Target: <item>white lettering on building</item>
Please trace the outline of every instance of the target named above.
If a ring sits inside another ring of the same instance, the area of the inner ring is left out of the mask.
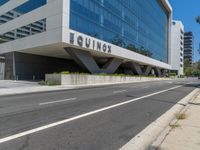
[[[82,35],[75,36],[75,34],[70,32],[70,44],[77,45],[80,47],[88,48],[92,48],[91,49],[106,53],[111,53],[112,51],[112,46],[106,43],[96,40],[93,39],[88,37],[85,37]]]

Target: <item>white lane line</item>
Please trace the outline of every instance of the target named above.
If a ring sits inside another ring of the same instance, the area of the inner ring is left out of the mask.
[[[163,90],[150,94],[140,97],[134,99],[119,103],[109,106],[99,109],[86,113],[70,118],[46,125],[33,129],[16,134],[0,139],[0,144],[3,143],[16,139],[21,137],[35,133],[43,130],[57,126],[63,124],[76,120],[89,116],[111,109],[127,104],[143,99],[149,97],[163,93],[171,90],[176,89],[180,87],[182,87],[182,84],[181,86],[177,86],[167,89]]]
[[[65,99],[61,100],[53,101],[41,103],[38,104],[40,105],[46,105],[51,104],[64,102],[69,101],[76,100],[78,98],[68,98],[70,99]]]
[[[128,90],[121,90],[119,91],[113,91],[114,94],[126,92]]]

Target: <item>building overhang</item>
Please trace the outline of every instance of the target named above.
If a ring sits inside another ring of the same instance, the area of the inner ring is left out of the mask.
[[[70,59],[70,57],[64,50],[65,47],[72,47],[80,49],[84,51],[89,51],[94,57],[103,58],[116,58],[123,59],[125,63],[126,62],[134,62],[141,65],[149,65],[149,66],[161,68],[166,69],[171,69],[171,66],[168,64],[154,59],[137,53],[120,47],[112,44],[92,37],[85,34],[80,33],[76,31],[64,28],[67,29],[63,31],[63,38],[60,42],[60,39],[59,41],[56,35],[60,34],[60,30],[59,33],[54,32],[50,33],[46,32],[24,38],[1,44],[0,49],[2,50],[0,54],[16,51],[20,52],[33,54],[38,55],[53,57],[66,59]],[[85,39],[86,38],[90,39],[92,43],[93,39],[94,40],[96,45],[98,41],[102,44],[102,48],[101,50],[95,49],[92,48],[91,44],[89,48],[85,47],[85,43],[82,47],[77,44],[77,38],[74,44],[70,44],[70,33],[74,33],[76,37],[80,35]],[[104,43],[107,46],[105,53],[103,47]],[[50,39],[47,37],[55,37],[55,39]],[[111,51],[110,53],[110,48],[107,47],[112,46],[111,47]],[[27,43],[25,44],[20,44],[22,43]],[[44,40],[44,39],[48,39],[49,40]]]
[[[89,36],[69,29],[68,24],[69,20],[65,19],[70,15],[67,13],[62,13],[63,10],[67,11],[70,4],[66,5],[61,5],[64,4],[59,0],[55,0],[48,4],[33,11],[15,19],[1,26],[0,30],[1,34],[16,28],[16,24],[19,27],[23,26],[40,19],[46,18],[50,21],[47,24],[47,31],[42,33],[33,35],[28,37],[0,44],[0,54],[16,51],[40,55],[60,58],[64,58],[68,59],[70,57],[64,52],[64,47],[72,47],[79,48],[83,50],[90,51],[94,56],[103,57],[114,57],[121,58],[126,61],[130,61],[138,63],[142,65],[149,65],[155,67],[167,69],[171,69],[171,66],[168,64],[137,53],[117,46],[109,43]],[[74,32],[75,34],[84,36],[96,41],[100,41],[102,44],[106,44],[108,46],[112,45],[112,53],[109,52],[109,48],[107,48],[107,53],[90,48],[86,48],[75,45],[70,44],[69,35],[70,37],[70,32]],[[165,8],[171,15],[172,9],[168,1],[169,0],[160,0]],[[61,20],[63,16],[64,19],[63,23]],[[61,21],[64,25],[60,25]],[[63,1],[66,2],[70,2],[67,0]],[[61,9],[61,6],[65,7]],[[36,17],[30,17],[34,15]]]
[[[161,68],[166,69],[171,69],[171,65],[143,55],[135,52],[115,45],[98,39],[79,32],[69,29],[68,30],[64,30],[63,45],[63,47],[71,47],[78,48],[84,50],[89,51],[92,53],[99,55],[104,55],[108,57],[115,57],[121,59],[122,59],[126,62],[135,62],[142,65],[149,65],[149,66]],[[101,45],[101,49],[99,49],[97,45],[99,42]],[[87,45],[87,43],[90,39],[90,45]],[[78,43],[81,41],[83,43]]]

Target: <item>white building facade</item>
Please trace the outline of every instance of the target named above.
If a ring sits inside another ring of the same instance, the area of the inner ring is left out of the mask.
[[[172,21],[172,32],[171,37],[172,35],[171,48],[172,51],[171,56],[171,64],[172,68],[171,70],[175,72],[178,76],[184,75],[184,27],[181,21],[174,21],[176,20]]]
[[[40,79],[44,78],[45,73],[50,73],[64,71],[98,73],[128,73],[143,75],[154,74],[161,77],[166,71],[171,69],[171,18],[172,8],[167,0],[152,1],[130,0],[126,1],[118,0],[114,1],[106,0],[49,0],[2,0],[0,3],[0,55],[5,57],[5,79]]]

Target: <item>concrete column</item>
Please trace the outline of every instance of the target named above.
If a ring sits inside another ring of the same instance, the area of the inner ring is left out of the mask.
[[[3,80],[4,79],[5,69],[5,58],[0,56],[0,80]]]
[[[161,77],[161,72],[160,68],[155,67],[155,69],[154,67],[155,73],[157,77]]]
[[[150,66],[146,66],[145,69],[144,75],[147,76],[149,75],[152,69],[152,67]]]
[[[166,76],[167,70],[163,69],[161,69],[161,76],[164,76],[162,77]]]
[[[64,48],[67,53],[75,60],[77,64],[85,70],[89,71],[89,72],[94,74],[97,73],[101,73],[101,71],[99,67],[94,59],[90,53],[90,52],[82,50],[71,48]]]
[[[123,61],[124,60],[116,58],[113,58],[109,59],[107,63],[103,66],[102,71],[106,73],[110,74],[114,73],[121,64]]]
[[[138,64],[131,62],[130,63],[130,67],[139,75],[144,75],[142,70],[139,64]]]
[[[5,60],[5,79],[14,80],[15,78],[15,52],[12,52],[4,54]]]
[[[107,63],[101,68],[103,69],[99,68],[99,67],[93,57],[90,53],[90,52],[77,49],[71,48],[65,48],[65,50],[76,62],[76,63],[86,71],[89,71],[91,73],[106,73],[110,74],[114,73],[123,61],[122,59],[114,58],[109,59]]]

